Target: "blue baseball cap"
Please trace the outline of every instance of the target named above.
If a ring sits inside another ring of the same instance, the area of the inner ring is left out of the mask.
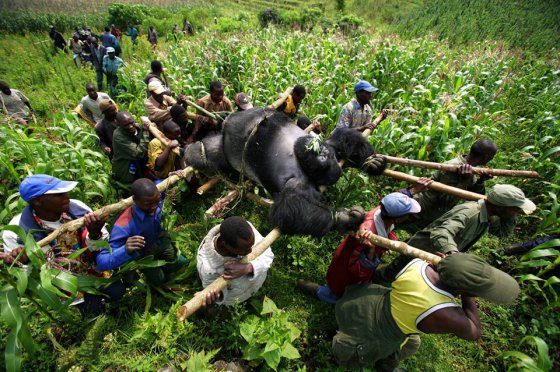
[[[43,174],[27,176],[21,183],[19,189],[21,198],[27,202],[34,198],[47,194],[59,194],[68,192],[75,188],[78,182],[72,181],[65,181],[58,179],[58,178]]]
[[[398,192],[394,192],[384,197],[381,201],[381,203],[387,213],[388,217],[398,217],[403,216],[407,214],[412,214],[421,212],[421,207],[417,201],[403,194]]]
[[[367,92],[374,92],[378,90],[379,89],[373,86],[368,82],[364,80],[361,80],[356,84],[354,88],[354,92],[356,93],[362,90],[364,90]]]

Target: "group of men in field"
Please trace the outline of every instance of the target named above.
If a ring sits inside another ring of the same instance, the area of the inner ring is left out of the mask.
[[[323,285],[299,279],[297,284],[306,294],[333,305],[339,329],[333,340],[333,350],[336,360],[344,365],[390,371],[419,348],[421,333],[450,333],[467,340],[477,340],[481,335],[481,325],[475,297],[481,297],[496,303],[514,302],[520,288],[513,278],[488,264],[478,256],[466,252],[487,232],[502,237],[512,233],[517,215],[532,213],[536,207],[518,187],[496,184],[486,192],[484,184],[491,176],[483,172],[474,173],[473,167],[484,166],[494,158],[498,147],[490,140],[482,139],[473,143],[469,152],[447,162],[458,166],[456,172],[437,171],[430,179],[424,178],[411,187],[384,196],[377,207],[368,212],[360,228],[361,235],[347,235],[334,253]],[[141,270],[150,285],[165,286],[185,267],[186,260],[162,226],[162,204],[165,196],[156,185],[182,167],[182,150],[188,145],[219,129],[211,118],[201,115],[202,110],[223,115],[235,110],[219,80],[210,83],[209,94],[195,101],[200,111],[196,114],[188,112],[189,98],[171,92],[168,76],[160,61],[154,60],[144,81],[146,88],[145,108],[148,119],[138,124],[130,112],[120,111],[110,95],[100,92],[101,84],[88,83],[78,111],[95,126],[101,151],[110,158],[115,185],[124,196],[133,195],[133,204],[122,212],[109,233],[105,218],[98,218],[84,202],[69,198],[69,193],[78,183],[38,174],[25,177],[20,186],[20,195],[29,205],[9,223],[21,227],[38,241],[68,221],[84,217],[84,227],[73,232],[66,232],[43,248],[48,254],[67,258],[77,249],[89,247],[78,259],[69,259],[73,273],[85,275],[108,276],[126,266],[128,262],[149,256],[164,261],[164,265]],[[227,306],[246,300],[255,294],[264,283],[275,256],[270,248],[250,263],[240,262],[263,238],[251,223],[240,217],[229,217],[209,231],[198,248],[197,269],[204,288],[221,276],[232,281],[220,292],[210,291],[204,300],[205,305],[217,304]],[[366,81],[360,81],[354,86],[355,98],[342,107],[336,127],[362,131],[375,128],[370,100],[377,89]],[[442,259],[438,265],[401,255],[391,260],[385,258],[386,249],[371,243],[368,237],[372,234],[398,241],[397,229],[406,229],[411,235],[408,245],[439,255]],[[117,281],[93,294],[86,293],[75,301],[84,315],[100,314],[107,302],[119,300],[125,294],[127,283]],[[25,96],[1,82],[0,89],[4,114],[28,118],[31,107]],[[297,85],[278,109],[293,119],[294,124],[303,128],[312,123],[298,111],[306,93],[305,87]],[[4,262],[29,264],[17,234],[7,230],[2,233]],[[428,189],[433,181],[486,195],[486,199],[463,203],[456,197]],[[239,92],[234,99],[237,111],[252,108],[251,98]],[[150,134],[150,121],[170,140],[164,143]],[[107,240],[111,250],[92,244],[99,240]]]

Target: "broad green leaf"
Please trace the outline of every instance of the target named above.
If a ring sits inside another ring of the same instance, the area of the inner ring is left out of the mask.
[[[508,351],[501,354],[504,359],[507,359],[513,357],[519,360],[523,363],[523,367],[529,368],[534,371],[539,371],[540,369],[538,367],[536,362],[529,356],[521,352],[517,351]]]
[[[249,316],[240,326],[240,333],[243,338],[249,343],[253,340],[258,324],[259,320],[256,316]]]
[[[551,263],[549,261],[543,260],[531,260],[533,261],[528,261],[519,263],[518,266],[521,267],[536,267],[547,266]]]
[[[545,287],[552,286],[552,285],[560,283],[560,279],[558,277],[554,276],[553,276],[549,278],[548,278],[545,283],[543,287]]]
[[[298,350],[295,347],[288,343],[286,343],[283,348],[282,353],[282,357],[284,357],[290,359],[295,359],[300,358],[300,354]]]
[[[64,271],[59,271],[53,279],[52,277],[52,284],[56,285],[60,289],[67,292],[71,293],[72,296],[76,295],[78,287],[78,279],[76,276]]]
[[[267,314],[273,313],[278,311],[278,309],[273,301],[269,298],[265,296],[263,302],[263,308],[261,312],[262,315]]]
[[[554,249],[550,249],[542,248],[543,249],[533,250],[522,256],[521,259],[523,261],[535,258],[553,256],[559,256],[560,254],[558,250]]]
[[[280,349],[276,349],[270,352],[264,352],[262,355],[267,365],[271,368],[276,371],[281,359],[281,351]]]

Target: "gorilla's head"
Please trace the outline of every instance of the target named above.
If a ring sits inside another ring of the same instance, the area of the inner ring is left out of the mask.
[[[316,136],[308,135],[297,138],[294,147],[295,154],[301,167],[311,182],[317,185],[330,185],[336,183],[342,174],[342,170],[338,163],[335,154],[335,149],[331,146],[321,141]]]

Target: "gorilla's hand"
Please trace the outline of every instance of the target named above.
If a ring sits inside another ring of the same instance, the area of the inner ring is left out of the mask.
[[[341,209],[337,211],[336,216],[335,226],[336,230],[342,233],[350,230],[352,231],[356,231],[365,218],[365,212],[363,208],[359,206],[355,206],[349,209]]]
[[[369,174],[376,176],[382,174],[386,167],[387,163],[387,159],[384,156],[375,154],[368,157],[362,164],[361,169]]]

